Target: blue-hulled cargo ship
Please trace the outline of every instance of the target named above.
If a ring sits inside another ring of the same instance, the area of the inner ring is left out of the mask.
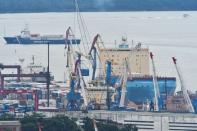
[[[131,101],[137,103],[142,103],[148,101],[146,100],[152,101],[150,100],[154,100],[154,93],[153,80],[152,76],[146,76],[142,77],[132,77],[132,79],[128,78],[127,81],[126,85],[127,89],[126,98],[127,101]],[[176,78],[174,77],[157,77],[158,82],[159,86],[160,93],[164,100],[165,100],[166,96],[174,94],[176,87]],[[111,83],[112,86],[114,86],[116,81],[117,81],[118,77],[116,76],[112,76]]]
[[[57,45],[66,44],[80,44],[80,39],[72,39],[74,38],[69,39],[65,39],[65,36],[63,35],[45,35],[35,34],[31,34],[29,30],[27,29],[29,28],[24,28],[26,29],[22,30],[20,35],[11,37],[4,37],[4,41],[5,40],[7,44],[22,44],[26,45],[35,44],[59,44]]]
[[[112,63],[112,75],[110,79],[111,81],[111,86],[116,87],[115,83],[119,83],[120,79],[124,75],[122,71],[123,71],[124,67],[122,66],[123,64],[123,59],[128,58],[128,65],[127,65],[130,70],[130,72],[128,69],[129,75],[126,84],[127,91],[126,95],[126,99],[127,101],[131,101],[137,103],[141,103],[154,100],[155,94],[153,82],[153,76],[151,75],[149,70],[150,62],[149,53],[150,55],[149,49],[146,47],[142,47],[141,43],[139,43],[134,47],[129,47],[129,45],[126,38],[122,38],[122,42],[123,43],[119,44],[118,48],[106,48],[100,49],[99,53],[101,61],[105,61],[110,60]],[[159,90],[162,98],[165,100],[167,95],[171,95],[174,94],[176,87],[176,78],[174,77],[161,77],[157,76],[157,80],[159,85]],[[102,74],[99,76],[102,77]],[[104,68],[106,67],[102,67],[100,68]]]
[[[153,100],[154,98],[154,93],[153,80],[150,76],[149,78],[133,78],[132,80],[128,80],[127,83],[127,93],[126,97],[128,101],[129,100],[135,102],[146,102],[148,100]],[[162,98],[165,99],[167,95],[171,95],[174,94],[176,86],[176,78],[172,77],[173,78],[167,77],[158,77],[157,79],[158,81],[160,94],[164,97]]]

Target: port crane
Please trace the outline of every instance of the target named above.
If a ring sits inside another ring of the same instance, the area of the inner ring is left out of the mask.
[[[90,50],[88,54],[89,55],[91,60],[92,60],[92,70],[93,68],[92,77],[92,81],[95,80],[95,77],[97,65],[97,57],[96,59],[97,55],[96,57],[97,53],[97,50],[95,46],[99,41],[100,38],[100,42],[101,40],[102,42],[101,37],[98,33],[94,38],[92,42],[92,44]]]
[[[69,72],[72,72],[70,76],[70,91],[68,94],[68,101],[70,101],[68,105],[80,105],[76,107],[78,107],[81,105],[77,102],[76,101],[80,99],[81,98],[78,94],[78,97],[74,96],[72,92],[74,92],[76,88],[80,88],[81,90],[81,94],[84,100],[84,104],[87,108],[88,103],[86,97],[85,88],[87,87],[83,79],[84,74],[83,73],[83,69],[81,69],[81,58],[82,56],[86,58],[87,60],[91,61],[92,69],[92,82],[94,82],[95,78],[96,71],[97,65],[97,48],[99,51],[99,46],[100,42],[101,44],[103,43],[100,35],[98,33],[94,38],[92,42],[91,47],[88,53],[88,55],[85,54],[80,51],[74,51],[72,47],[72,45],[67,44],[65,45],[65,49],[67,49],[67,66],[65,67],[69,68]],[[109,89],[111,78],[111,61],[107,60],[109,61],[106,61],[106,71],[105,84],[107,87],[107,98],[106,103],[107,101],[108,110],[110,107],[110,98]],[[75,63],[74,68],[70,66],[71,63],[73,63],[72,60],[74,60],[74,54],[77,54],[78,59]],[[67,39],[69,35],[73,36],[75,35],[71,35],[72,33],[72,31],[69,27],[66,32],[66,37]],[[75,102],[73,102],[74,100]],[[73,70],[74,69],[74,72]]]
[[[70,90],[68,94],[67,95],[67,99],[68,101],[66,109],[69,111],[75,111],[80,110],[82,105],[81,104],[81,98],[83,98],[84,102],[85,109],[86,109],[88,104],[86,96],[85,89],[86,85],[84,80],[83,78],[83,74],[81,72],[81,66],[80,68],[81,60],[81,56],[82,55],[78,54],[78,58],[75,63],[75,67],[73,72],[70,73]],[[75,90],[78,90],[81,89],[81,93]]]
[[[183,80],[183,77],[182,77],[180,69],[177,63],[177,59],[174,57],[172,57],[172,59],[176,69],[180,82],[181,88],[182,93],[183,91],[183,96],[188,108],[189,112],[194,113],[194,111],[195,113],[194,108],[192,104],[191,100],[189,96],[186,88]]]
[[[21,72],[21,66],[19,65],[4,65],[0,63],[0,69],[10,69],[14,68],[17,69],[17,74],[19,74],[20,76]],[[17,77],[17,81],[19,82],[20,81],[20,77]]]
[[[114,97],[114,102],[110,103],[112,104],[111,110],[124,109],[125,107],[125,103],[126,91],[127,93],[126,89],[126,85],[129,71],[128,73],[128,69],[130,71],[128,60],[128,58],[125,58],[123,62],[123,73],[120,78],[118,82],[116,84],[116,89],[117,95],[118,96]]]
[[[109,89],[111,78],[111,61],[109,60],[107,60],[105,64],[106,64],[106,72],[105,81],[105,85],[107,88],[107,97],[106,101],[108,109],[110,109],[110,100],[111,102],[110,98]],[[88,56],[86,56],[81,53],[77,54],[80,55],[82,54],[84,57],[88,58],[86,57]],[[82,89],[82,93],[85,93],[85,91],[83,87]],[[83,94],[84,98],[86,98],[86,96],[87,95]],[[88,87],[85,85],[85,81],[84,83],[84,87]],[[86,102],[84,101],[85,106],[86,104]],[[86,76],[82,74],[81,76]]]
[[[77,86],[81,88],[81,93],[84,101],[84,105],[86,109],[87,108],[88,102],[87,101],[85,89],[86,86],[85,81],[83,77],[84,76],[86,75],[86,73],[84,74],[82,72],[83,69],[81,69],[81,55],[80,54],[76,54],[78,55],[78,59],[75,64],[75,75],[76,73],[78,78],[77,82]]]
[[[65,51],[67,48],[67,60],[66,67],[68,68],[68,72],[72,72],[71,71],[73,68],[73,64],[71,63],[73,63],[72,59],[73,61],[72,55],[73,57],[73,51],[72,53],[73,50],[72,43],[69,43],[68,41],[69,37],[74,37],[74,35],[72,31],[71,27],[68,27],[67,31],[66,29],[65,43]]]
[[[153,78],[154,93],[155,101],[155,106],[154,110],[156,111],[160,111],[162,108],[162,100],[160,94],[159,88],[158,84],[156,71],[155,67],[155,63],[153,58],[153,54],[154,53],[150,52],[150,56],[152,64]]]
[[[67,62],[66,66],[68,70],[70,82],[70,90],[68,94],[67,95],[68,102],[66,108],[66,109],[71,111],[76,110],[80,110],[81,106],[81,96],[82,93],[82,95],[84,102],[84,106],[87,107],[87,101],[85,91],[85,86],[86,86],[85,82],[83,78],[83,75],[81,67],[81,54],[77,52],[74,52],[74,50],[72,46],[72,43],[66,43],[68,41],[65,41],[65,45],[65,49],[67,49]],[[69,27],[66,32],[66,39],[68,39],[70,37],[74,37],[74,35],[71,29],[71,27]],[[73,68],[74,58],[75,53],[77,56],[77,61],[76,59],[75,64]],[[78,90],[81,89],[81,95],[78,91],[75,90]]]
[[[90,80],[94,81],[95,80],[97,65],[97,59],[98,51],[99,49],[100,51],[99,45],[100,43],[103,44],[103,42],[101,38],[100,34],[97,34],[93,39],[90,50],[89,49],[88,55],[86,55],[80,52],[76,52],[79,54],[82,54],[80,55],[86,58],[86,59],[91,61],[92,69],[92,79]],[[99,56],[98,59],[100,59]],[[98,50],[97,49],[98,47]]]

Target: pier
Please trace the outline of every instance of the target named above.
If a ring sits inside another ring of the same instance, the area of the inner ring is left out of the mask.
[[[88,117],[93,118],[97,120],[101,120],[112,121],[119,123],[126,124],[133,124],[137,126],[139,130],[140,131],[187,131],[196,131],[197,129],[197,114],[187,113],[169,113],[149,112],[138,112],[118,111],[90,111],[87,113],[83,113],[79,111],[71,111],[67,112],[39,112],[45,115],[46,117],[50,117],[58,115],[64,115],[73,118],[77,118],[81,123],[83,119],[83,118]]]

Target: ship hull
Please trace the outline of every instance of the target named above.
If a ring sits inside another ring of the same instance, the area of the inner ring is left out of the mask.
[[[72,40],[68,39],[70,40],[60,39],[53,39],[55,40],[51,39],[32,39],[28,38],[16,37],[4,37],[4,41],[5,40],[7,44],[22,44],[26,45],[30,44],[28,45],[33,44],[49,44],[47,43],[52,44],[61,44],[59,45],[64,44],[80,44],[80,39],[70,39]]]
[[[154,100],[154,90],[153,81],[152,77],[134,77],[131,79],[128,78],[126,85],[127,91],[126,96],[126,100],[128,101],[132,101],[136,103],[142,103],[148,101],[146,100],[152,101],[150,100]],[[176,87],[176,78],[174,77],[159,77],[157,78],[160,92],[161,95],[163,100],[165,100],[167,95],[171,95],[174,94]],[[114,86],[115,82],[116,80],[117,82],[118,77],[114,76],[112,78],[112,86]]]
[[[152,101],[154,100],[154,89],[153,82],[152,78],[137,78],[139,79],[128,80],[127,83],[127,92],[126,99],[129,101],[131,101],[139,103],[146,102],[147,100]],[[163,100],[167,99],[166,98],[166,96],[174,94],[176,86],[176,78],[157,78],[158,82],[159,90]]]

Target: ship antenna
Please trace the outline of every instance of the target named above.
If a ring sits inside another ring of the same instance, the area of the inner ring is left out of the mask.
[[[125,45],[127,41],[127,37],[126,36],[122,36],[122,41]]]
[[[114,42],[115,46],[116,49],[117,43],[116,39]]]

